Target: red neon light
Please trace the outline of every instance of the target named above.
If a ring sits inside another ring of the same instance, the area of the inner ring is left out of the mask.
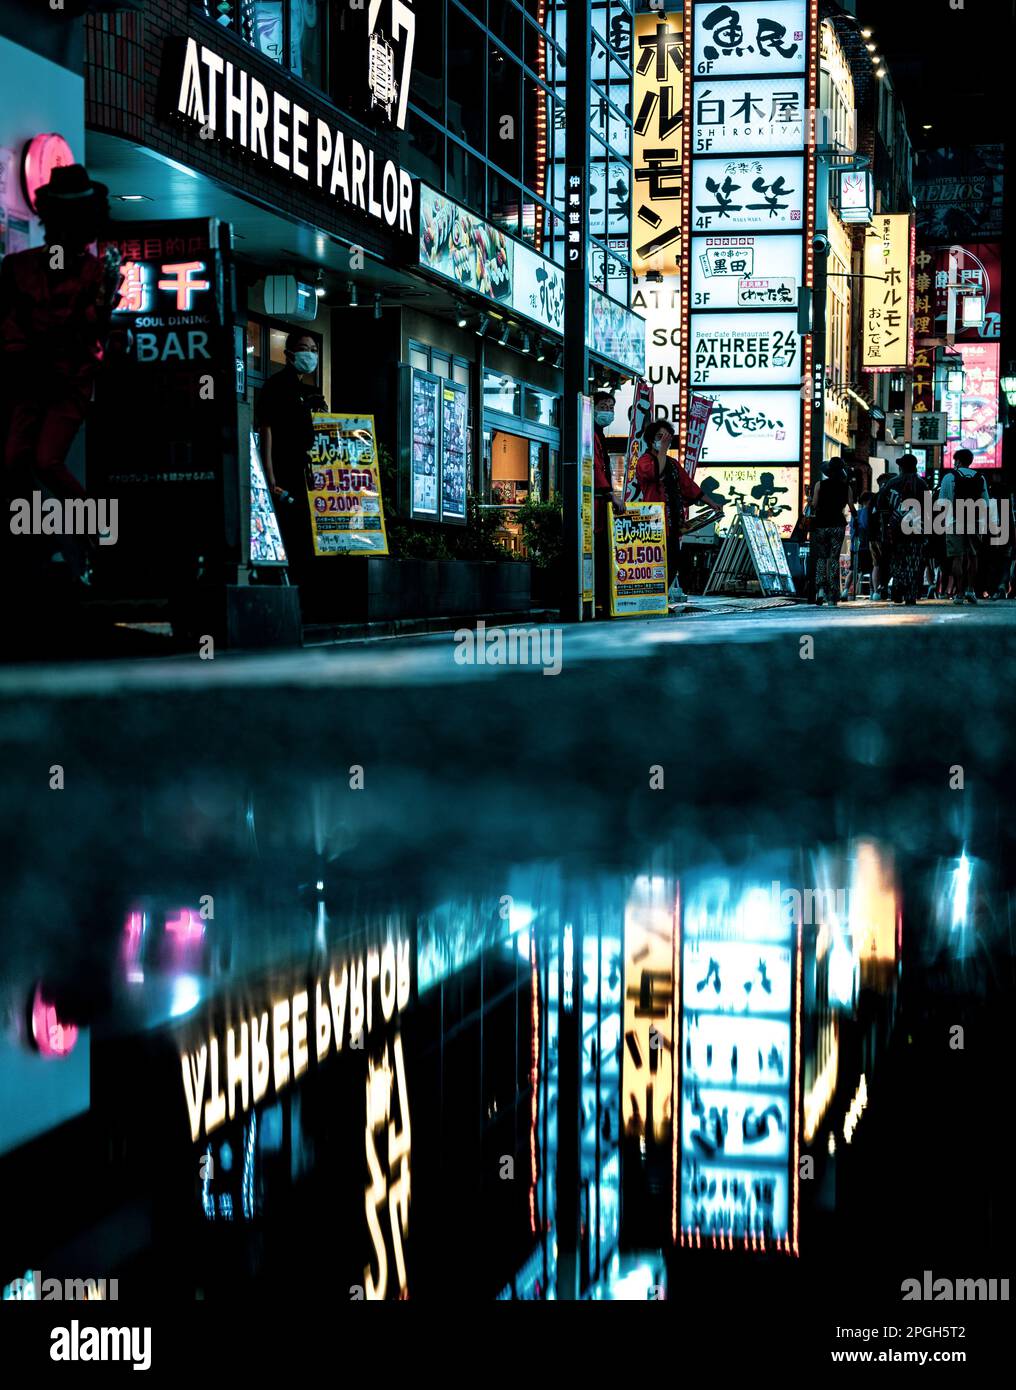
[[[22,162],[22,179],[26,200],[32,211],[36,211],[36,194],[39,188],[49,182],[54,168],[75,164],[75,159],[67,140],[59,133],[51,132],[34,136],[24,147]]]
[[[203,274],[206,270],[206,263],[202,261],[192,261],[182,263],[166,264],[162,266],[162,274],[173,275],[171,279],[159,279],[158,289],[175,293],[177,297],[177,310],[188,311],[194,306],[192,298],[195,293],[208,291],[211,287],[210,281],[192,279],[193,275]]]
[[[44,1056],[54,1058],[67,1056],[74,1049],[78,1036],[78,1028],[75,1024],[61,1022],[57,1014],[56,1007],[44,1000],[41,985],[36,988],[32,1004],[31,1021],[33,1039],[38,1050]]]

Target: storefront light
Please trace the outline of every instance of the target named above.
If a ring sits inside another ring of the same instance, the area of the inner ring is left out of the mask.
[[[1016,363],[1010,363],[1008,371],[1001,379],[1001,386],[1010,407],[1016,407]]]

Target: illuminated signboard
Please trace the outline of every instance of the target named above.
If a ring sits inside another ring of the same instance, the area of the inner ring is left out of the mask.
[[[874,190],[873,177],[870,171],[845,171],[840,173],[840,216],[843,223],[856,224],[866,224],[871,222],[874,209]]]
[[[696,153],[712,154],[777,150],[798,150],[804,148],[806,112],[805,82],[803,78],[749,78],[710,82],[696,82],[694,92],[694,149]]]
[[[676,428],[680,412],[679,340],[680,328],[680,277],[671,276],[658,283],[641,282],[633,291],[633,310],[645,318],[645,336],[646,346],[645,379],[653,389],[654,417],[669,420]],[[620,392],[617,405],[621,408],[623,398]],[[628,418],[622,414],[622,421]]]
[[[686,102],[688,203],[685,222],[690,241],[682,320],[682,378],[688,393],[699,392],[714,401],[703,444],[701,465],[800,465],[810,446],[801,385],[809,376],[811,344],[798,334],[798,300],[811,278],[811,232],[814,209],[814,131],[810,120],[817,104],[818,56],[816,7],[805,0],[760,0],[731,5],[692,0],[688,68],[692,75],[691,100]]]
[[[373,416],[336,415],[314,412],[314,440],[309,454],[310,476],[307,491],[315,555],[359,554],[388,555],[388,550]]]
[[[413,8],[413,0],[370,0],[368,11],[368,47],[367,80],[370,110],[384,116],[385,121],[401,130],[405,129],[413,65],[416,27],[416,15]]]
[[[642,376],[645,370],[646,324],[643,318],[591,287],[589,294],[589,326],[587,336],[587,344],[591,350],[620,364],[636,375]]]
[[[257,431],[250,431],[250,564],[255,566],[288,564],[288,559],[261,461]]]
[[[694,22],[694,75],[729,76],[769,72],[788,73],[804,72],[806,59],[807,0],[752,0],[737,5],[696,3]]]
[[[780,301],[741,305],[742,284],[760,281],[787,282],[799,287],[802,282],[803,249],[800,235],[767,236],[747,234],[740,236],[695,236],[691,245],[691,303],[693,308],[777,307]],[[796,291],[792,302],[796,306]]]
[[[73,165],[75,161],[73,153],[66,139],[58,133],[51,132],[36,135],[24,145],[22,157],[22,185],[26,200],[32,211],[37,211],[35,199],[37,191],[41,186],[48,184],[55,168]]]
[[[595,440],[593,402],[591,397],[583,395],[578,400],[581,460],[579,483],[582,544],[579,558],[580,570],[580,584],[583,603],[594,601],[595,591],[594,548],[594,510]]]
[[[973,452],[973,468],[998,468],[1002,462],[1002,443],[998,404],[1000,347],[997,343],[958,343],[954,350],[963,360],[963,394],[955,393],[950,433],[952,437],[946,447],[944,467],[953,467],[956,449],[966,448]]]
[[[791,1027],[799,986],[794,969],[793,928],[788,914],[752,903],[732,904],[703,883],[692,891],[681,927],[681,1175],[680,1220],[682,1241],[766,1245],[789,1250],[792,1229],[796,1243],[791,1167],[795,1141],[796,1076]]]
[[[409,940],[398,936],[334,958],[315,973],[295,973],[283,988],[275,984],[257,1001],[247,996],[212,1003],[207,1015],[181,1026],[179,1048],[185,1116],[191,1139],[210,1160],[209,1136],[253,1112],[243,1129],[244,1143],[252,1145],[258,1115],[266,1127],[276,1098],[342,1053],[348,1056],[347,1066],[363,1067],[363,1121],[354,1142],[363,1158],[362,1214],[371,1252],[361,1274],[360,1294],[368,1300],[409,1296],[405,1247],[409,1229],[411,1140],[409,1092],[401,1028],[402,1016],[411,999],[411,948]],[[243,1192],[243,1216],[253,1216],[255,1201]],[[203,1192],[208,1217],[214,1214],[213,1194]],[[211,1186],[203,1166],[204,1187]]]
[[[409,173],[368,145],[353,137],[279,88],[269,87],[245,68],[194,37],[168,39],[162,67],[166,91],[171,93],[168,114],[216,145],[245,155],[335,203],[340,209],[358,212],[381,228],[411,236],[413,229],[414,185]],[[399,98],[401,108],[407,94],[404,86]]]
[[[650,270],[667,276],[678,274],[681,247],[682,135],[684,88],[683,13],[674,5],[675,13],[665,14],[658,9],[635,16],[634,120],[632,174],[632,271],[640,277]]]
[[[622,1123],[625,1134],[635,1133],[651,1142],[669,1144],[673,1111],[675,995],[675,895],[664,879],[641,876],[636,879],[624,915],[624,1046],[622,1056]]]
[[[723,500],[728,504],[728,508],[716,524],[717,535],[724,535],[734,520],[734,504],[744,507],[757,506],[763,519],[772,519],[778,529],[782,540],[791,538],[799,516],[798,491],[798,469],[788,467],[775,467],[768,469],[760,467],[719,467],[704,465],[698,472],[696,480],[708,496]]]
[[[865,234],[862,329],[862,366],[865,371],[884,372],[906,366],[911,359],[909,345],[911,297],[911,217],[906,214],[878,214]]]
[[[801,398],[799,390],[730,389],[707,389],[701,393],[713,400],[713,409],[707,427],[701,458],[702,466],[718,463],[797,463],[800,457],[801,429]]]
[[[769,383],[775,385],[793,384],[801,378],[800,347],[796,312],[791,314],[699,313],[691,316],[691,385],[705,386],[716,382],[728,385]]]
[[[803,157],[757,155],[740,158],[696,159],[693,164],[692,185],[692,224],[695,231],[754,230],[802,230],[805,202],[805,170]]]

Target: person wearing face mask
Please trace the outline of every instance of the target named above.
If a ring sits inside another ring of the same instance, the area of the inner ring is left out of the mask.
[[[610,565],[611,531],[608,525],[607,509],[608,503],[619,516],[625,514],[625,501],[614,492],[606,443],[605,428],[610,425],[614,417],[615,399],[613,392],[606,390],[597,393],[594,398],[594,548],[596,606],[607,617],[610,613]]]
[[[306,494],[308,455],[313,443],[312,411],[326,409],[325,401],[315,383],[319,360],[316,340],[304,331],[293,331],[287,338],[285,348],[286,365],[265,383],[258,404],[257,415],[262,461],[267,483],[274,499],[291,571],[295,576],[306,575],[314,552]]]
[[[649,421],[642,434],[647,447],[636,463],[636,476],[642,501],[664,503],[667,529],[668,592],[672,589],[679,568],[681,530],[685,517],[687,504],[700,501],[710,506],[717,515],[722,514],[723,504],[718,499],[707,496],[679,463],[669,457],[668,451],[674,440],[674,430],[667,420]],[[679,586],[673,592],[674,604],[682,602],[685,597]]]

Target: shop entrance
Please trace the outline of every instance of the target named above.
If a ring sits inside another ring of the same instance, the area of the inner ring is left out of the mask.
[[[485,372],[484,377],[483,465],[481,481],[482,505],[503,509],[506,522],[497,537],[508,549],[523,558],[526,554],[518,512],[527,502],[549,501],[559,490],[560,433],[559,424],[560,398],[500,374]]]

